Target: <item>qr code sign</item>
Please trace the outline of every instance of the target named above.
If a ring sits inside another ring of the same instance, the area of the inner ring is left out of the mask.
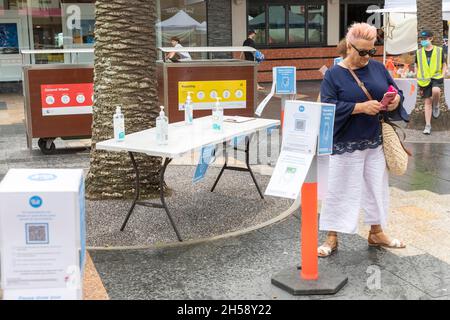
[[[306,128],[306,122],[305,120],[297,119],[296,118],[295,129],[297,131],[299,131],[304,132]]]
[[[26,234],[27,244],[48,244],[49,242],[48,228],[48,224],[26,224]]]

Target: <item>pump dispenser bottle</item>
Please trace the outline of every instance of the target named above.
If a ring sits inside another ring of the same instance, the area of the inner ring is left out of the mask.
[[[213,120],[213,126],[212,124],[213,131],[218,132],[223,132],[224,112],[223,108],[220,103],[221,98],[217,97],[216,99],[217,99],[215,106],[213,110],[212,118]]]
[[[167,145],[168,143],[168,119],[165,115],[164,108],[164,106],[160,106],[161,110],[159,117],[156,120],[156,130],[157,134],[156,135],[157,143],[160,145]]]
[[[185,114],[185,124],[188,125],[192,125],[193,123],[193,107],[191,94],[194,92],[188,92],[187,98],[186,101],[184,108]]]
[[[124,116],[121,111],[121,107],[117,105],[116,110],[116,111],[113,117],[114,137],[114,139],[118,142],[123,142],[125,139],[125,125]]]

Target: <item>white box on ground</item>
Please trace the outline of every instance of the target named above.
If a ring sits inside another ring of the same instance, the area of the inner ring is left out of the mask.
[[[85,260],[85,212],[84,179],[82,170],[54,170],[50,169],[38,170],[24,170],[14,169],[9,171],[0,184],[0,221],[1,285],[4,292],[4,299],[11,300],[70,300],[82,298],[82,283]]]

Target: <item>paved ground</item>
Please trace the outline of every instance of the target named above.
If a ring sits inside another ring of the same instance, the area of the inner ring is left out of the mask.
[[[144,250],[115,251],[93,250],[91,254],[111,299],[297,299],[271,285],[271,277],[286,268],[300,264],[300,214],[296,213],[285,220],[269,227],[238,237],[198,244],[151,248]],[[339,253],[328,259],[320,260],[321,267],[339,270],[350,278],[348,285],[336,296],[311,296],[298,299],[450,299],[450,186],[448,176],[439,177],[438,170],[446,169],[446,161],[436,162],[428,168],[425,163],[429,158],[420,151],[430,146],[442,159],[450,150],[450,145],[429,145],[413,144],[417,156],[404,179],[392,179],[391,198],[391,216],[389,230],[392,235],[405,240],[408,244],[408,250],[401,251],[367,248],[367,227],[361,225],[360,234],[341,238]],[[370,276],[380,273],[380,286]],[[425,188],[446,195],[442,195],[429,191],[419,191]],[[428,176],[428,182],[420,182],[424,176]],[[321,233],[322,241],[325,235]]]
[[[287,267],[300,265],[300,212],[295,213],[284,220],[268,227],[235,237],[198,243],[164,245],[163,242],[173,242],[174,238],[165,216],[159,212],[137,213],[127,234],[117,238],[117,224],[121,222],[120,212],[127,207],[127,203],[99,204],[90,203],[91,216],[88,228],[90,246],[151,245],[144,249],[112,250],[91,249],[90,253],[110,299],[296,299],[271,285],[270,278]],[[348,284],[337,296],[305,297],[301,299],[450,299],[450,165],[448,161],[450,154],[450,133],[433,134],[430,138],[411,131],[408,139],[415,155],[406,176],[391,178],[391,218],[389,228],[391,234],[408,242],[408,249],[401,251],[368,248],[366,242],[367,228],[361,225],[359,235],[341,237],[339,252],[329,259],[320,260],[321,267],[339,270],[350,278]],[[191,239],[199,236],[211,227],[215,234],[234,230],[272,218],[291,204],[285,201],[271,200],[263,204],[256,203],[253,194],[254,190],[240,174],[235,176],[231,174],[218,190],[216,197],[207,193],[208,179],[190,193],[185,187],[179,188],[181,203],[169,198],[183,231]],[[27,151],[22,116],[20,112],[20,97],[12,95],[0,95],[0,101],[8,101],[6,109],[0,106],[0,180],[9,168],[29,167],[88,168],[88,141],[66,142],[58,141],[58,155],[44,156],[37,150]],[[193,159],[186,158],[176,163],[171,174],[173,179],[184,174],[191,177]],[[317,83],[302,83],[300,87],[301,99],[316,101]],[[263,185],[268,182],[265,176],[271,169],[266,166],[270,158],[255,159],[258,178]],[[210,206],[220,202],[220,213],[211,217],[210,209],[194,210],[207,199]],[[265,113],[265,117],[275,118],[279,116],[279,100],[274,99]],[[236,202],[234,184],[245,190]],[[187,220],[183,220],[183,203],[189,202]],[[256,139],[263,150],[268,140],[264,136]],[[152,224],[149,229],[138,229],[151,220]],[[217,168],[212,168],[210,179],[214,178]],[[379,285],[371,276],[379,274]],[[111,205],[119,209],[110,214]],[[243,202],[242,211],[238,211],[239,202]],[[183,182],[189,184],[189,178]]]

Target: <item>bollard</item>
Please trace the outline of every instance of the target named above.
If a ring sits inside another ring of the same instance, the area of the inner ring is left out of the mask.
[[[302,217],[301,238],[301,245],[302,265],[301,276],[303,280],[316,280],[319,278],[317,246],[318,242],[318,195],[317,172],[317,156],[314,160],[309,172],[307,179],[302,188],[301,197],[302,201],[301,206]]]
[[[317,248],[318,248],[318,210],[317,163],[317,157],[315,157],[311,166],[307,179],[302,188],[302,216],[301,239],[301,273],[297,266],[284,270],[272,278],[272,284],[296,296],[305,295],[333,295],[340,291],[348,282],[348,278],[337,271],[335,267],[323,265],[319,268]]]

